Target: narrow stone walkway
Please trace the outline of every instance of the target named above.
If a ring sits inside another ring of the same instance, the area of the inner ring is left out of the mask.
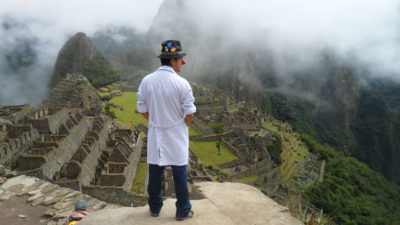
[[[148,206],[140,207],[123,207],[111,204],[98,200],[74,190],[66,188],[35,178],[23,175],[7,179],[1,176],[0,186],[0,224],[49,225],[62,225],[66,217],[72,212],[75,202],[80,199],[86,200],[90,214],[81,221],[79,225],[107,225],[111,224],[126,225],[168,224],[221,225],[303,225],[300,221],[290,215],[288,209],[278,204],[266,196],[255,187],[239,183],[227,183],[205,182],[195,183],[197,190],[206,198],[199,200],[192,200],[193,210],[195,214],[193,218],[181,222],[175,220],[175,199],[170,198],[164,201],[164,206],[159,217],[155,218],[150,216]]]
[[[303,225],[303,223],[290,215],[288,209],[278,204],[266,196],[259,190],[251,186],[239,183],[228,183],[202,182],[195,184],[200,192],[205,196],[205,199],[191,201],[194,213],[194,217],[183,221],[175,221],[175,199],[168,199],[164,201],[164,205],[159,217],[151,217],[148,206],[134,208],[130,207],[124,207],[116,209],[105,209],[91,214],[83,219],[79,225],[92,225],[90,224],[103,225],[115,224],[122,225],[129,225],[166,224],[171,225],[175,224],[184,225],[261,225]]]

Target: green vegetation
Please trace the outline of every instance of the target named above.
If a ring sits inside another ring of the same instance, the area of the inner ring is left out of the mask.
[[[239,111],[239,108],[238,107],[234,108],[233,108],[228,111],[231,113]]]
[[[306,207],[304,210],[300,202],[299,208],[297,214],[297,218],[305,224],[310,225],[321,225],[332,224],[332,220],[329,216],[325,216],[323,211],[321,208],[321,211],[317,214],[319,214],[316,218],[315,216],[316,212],[311,212],[311,215],[308,211]]]
[[[379,173],[372,170],[365,164],[351,157],[346,157],[330,148],[319,144],[306,135],[302,135],[302,139],[313,153],[317,154],[320,158],[327,160],[325,177],[323,182],[314,184],[308,187],[304,192],[309,201],[329,214],[339,224],[358,224],[362,225],[381,224],[400,224],[400,188],[394,184],[389,182]]]
[[[270,155],[272,160],[278,165],[281,165],[282,163],[282,161],[281,154],[283,150],[282,149],[282,141],[280,137],[278,135],[274,134],[275,139],[273,143],[271,144],[266,145],[266,147]]]
[[[134,179],[133,184],[131,191],[131,193],[140,194],[140,192],[145,192],[144,188],[145,186],[145,182],[147,175],[147,169],[148,167],[146,162],[140,162],[137,167],[136,174]]]
[[[119,72],[113,68],[111,64],[103,57],[99,57],[90,61],[84,65],[83,69],[83,73],[88,79],[92,84],[94,87],[98,88],[112,83],[118,80],[120,75],[120,72]]]
[[[382,172],[385,177],[400,184],[400,123],[395,116],[390,110],[382,95],[373,90],[363,89],[360,93],[360,102],[357,111],[356,118],[353,124],[354,135],[357,141],[355,144],[358,147],[352,152],[354,152],[353,156],[362,161],[370,165],[371,168],[376,170]]]
[[[114,111],[111,111],[110,109],[110,105],[108,104],[106,104],[104,108],[105,112],[105,114],[113,118],[113,119],[116,118]]]
[[[347,94],[349,99],[338,99],[332,94],[332,96],[323,96],[329,105],[335,106],[335,110],[329,110],[325,108],[316,109],[314,102],[308,102],[303,99],[293,97],[289,98],[278,94],[267,93],[263,105],[266,105],[267,112],[277,119],[289,122],[298,133],[307,134],[319,142],[328,144],[339,152],[351,152],[354,157],[367,164],[373,169],[382,173],[390,180],[400,184],[400,164],[396,162],[400,161],[400,123],[390,109],[385,99],[380,93],[373,89],[368,87],[357,87],[356,81],[347,81],[349,86],[354,86],[352,90],[357,90],[357,92]],[[326,93],[334,93],[337,91],[331,89],[335,86],[331,87],[327,87]],[[345,107],[344,101],[353,103],[352,108]],[[348,124],[351,126],[344,126]]]
[[[100,99],[103,101],[108,101],[112,99],[112,96],[108,94],[102,94],[104,95],[100,95]]]
[[[220,151],[221,141],[217,141],[216,143],[216,147],[218,150],[218,155],[220,155]]]
[[[56,86],[58,82],[65,78],[68,73],[83,73],[88,79],[94,87],[98,88],[114,82],[118,80],[121,72],[117,71],[100,51],[95,47],[90,38],[88,38],[85,34],[80,32],[73,36],[65,43],[58,56],[52,77],[51,76],[50,87]]]
[[[189,132],[189,136],[201,135],[200,134],[200,133],[191,126],[190,125]]]
[[[229,151],[223,143],[221,143],[220,150],[221,152],[219,156],[216,149],[216,142],[218,141],[190,141],[190,148],[199,158],[204,164],[205,166],[209,166],[210,165],[214,168],[218,168],[217,164],[220,164],[233,161],[234,160],[239,158]]]
[[[247,183],[248,184],[258,179],[259,177],[259,175],[253,175],[255,174],[239,178],[239,182],[240,181],[244,183]]]
[[[400,120],[400,83],[395,81],[391,79],[386,79],[382,78],[384,79],[377,79],[371,82],[371,86],[379,91],[385,98],[388,104],[392,110],[397,115],[397,119]]]
[[[219,137],[224,131],[224,124],[220,123],[215,123],[210,126],[213,129],[214,133],[218,135]]]
[[[133,121],[137,126],[140,122],[146,125],[148,124],[147,120],[139,113],[134,113],[137,109],[136,103],[137,101],[137,97],[136,92],[123,92],[121,96],[114,97],[114,98],[110,100],[110,104],[111,103],[115,105],[123,106],[123,110],[121,110],[117,108],[111,107],[112,111],[114,112],[117,119],[122,122],[125,127],[131,127]]]

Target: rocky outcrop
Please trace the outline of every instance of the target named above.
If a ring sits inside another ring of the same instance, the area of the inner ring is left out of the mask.
[[[77,200],[82,199],[86,200],[87,204],[87,208],[89,212],[94,212],[100,209],[107,208],[118,208],[119,206],[100,201],[82,193],[68,188],[62,188],[57,185],[32,177],[23,175],[8,179],[0,177],[3,182],[0,182],[0,194],[0,211],[7,210],[1,207],[12,201],[18,202],[12,206],[18,208],[18,219],[21,220],[21,224],[25,224],[21,219],[28,219],[34,222],[33,214],[37,214],[34,210],[42,210],[40,223],[50,225],[59,225],[63,224],[66,217],[70,215],[74,208],[74,205]],[[0,223],[6,222],[11,213],[0,216]],[[29,210],[25,211],[27,205],[34,207]],[[20,201],[21,198],[26,198],[26,203]]]
[[[149,210],[148,206],[135,208],[129,207],[114,209],[104,209],[91,214],[79,223],[82,225],[96,224],[97,225],[116,224],[123,225],[134,224],[138,225],[151,224],[182,224],[221,225],[245,225],[249,224],[278,225],[299,225],[303,223],[291,216],[287,208],[281,206],[266,196],[259,190],[251,186],[239,183],[224,183],[202,182],[195,184],[200,192],[204,195],[204,199],[191,201],[194,213],[194,217],[183,222],[175,221],[175,199],[167,199],[164,203],[160,216],[156,218],[150,216]]]

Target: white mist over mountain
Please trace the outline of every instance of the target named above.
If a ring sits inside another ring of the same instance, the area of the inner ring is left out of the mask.
[[[46,85],[58,52],[67,39],[75,33],[81,31],[91,35],[101,28],[110,25],[133,27],[141,32],[146,32],[151,25],[150,33],[156,31],[159,35],[152,43],[157,50],[162,40],[176,38],[181,40],[184,48],[188,53],[188,59],[204,56],[213,56],[225,51],[235,55],[235,49],[245,48],[249,51],[268,49],[265,62],[273,56],[272,68],[281,76],[319,63],[319,52],[325,49],[330,49],[345,59],[355,59],[354,63],[359,63],[376,76],[391,76],[399,80],[400,44],[400,23],[399,2],[394,0],[377,1],[309,0],[298,1],[292,0],[251,0],[247,1],[229,0],[212,1],[208,0],[154,0],[150,1],[128,0],[107,1],[103,0],[62,0],[58,1],[44,0],[0,0],[0,97],[0,104],[38,103],[45,93]],[[10,60],[23,67],[14,69],[8,65]],[[217,66],[222,67],[231,61],[221,59]],[[242,77],[247,77],[246,71],[238,71]],[[159,18],[153,21],[158,12],[163,13]],[[259,55],[258,60],[262,61],[263,55]]]
[[[166,0],[161,7],[168,8],[168,12],[160,16],[152,28],[152,32],[159,33],[157,42],[172,37],[182,38],[184,42],[190,42],[189,47],[194,46],[193,39],[204,49],[202,41],[207,41],[212,45],[216,36],[221,42],[211,50],[213,51],[217,48],[231,47],[232,45],[253,46],[269,49],[276,59],[290,57],[297,58],[299,66],[303,67],[305,63],[314,63],[313,53],[328,48],[344,57],[356,57],[377,73],[395,74],[399,77],[400,43],[400,3],[394,0],[380,1],[376,0],[368,1],[356,0],[352,1],[336,0],[327,0],[323,1],[313,0],[298,1],[294,0],[264,0],[236,1],[223,0],[217,1],[208,0],[196,1]],[[191,26],[178,27],[184,20]],[[169,9],[169,5],[174,5],[176,10]]]
[[[62,0],[58,1],[44,0],[0,0],[0,105],[29,103],[34,105],[40,103],[46,92],[48,83],[58,52],[69,37],[80,31],[91,35],[97,31],[110,25],[132,27],[139,32],[145,33],[157,12],[162,0],[150,0],[145,2],[137,0],[120,0],[116,1],[94,0],[79,1],[75,0]],[[125,37],[116,36],[119,41]]]

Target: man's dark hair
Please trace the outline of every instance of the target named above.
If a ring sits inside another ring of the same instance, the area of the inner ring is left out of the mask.
[[[160,58],[161,62],[161,65],[164,66],[171,66],[170,61],[171,58]],[[176,60],[179,58],[174,58]]]

